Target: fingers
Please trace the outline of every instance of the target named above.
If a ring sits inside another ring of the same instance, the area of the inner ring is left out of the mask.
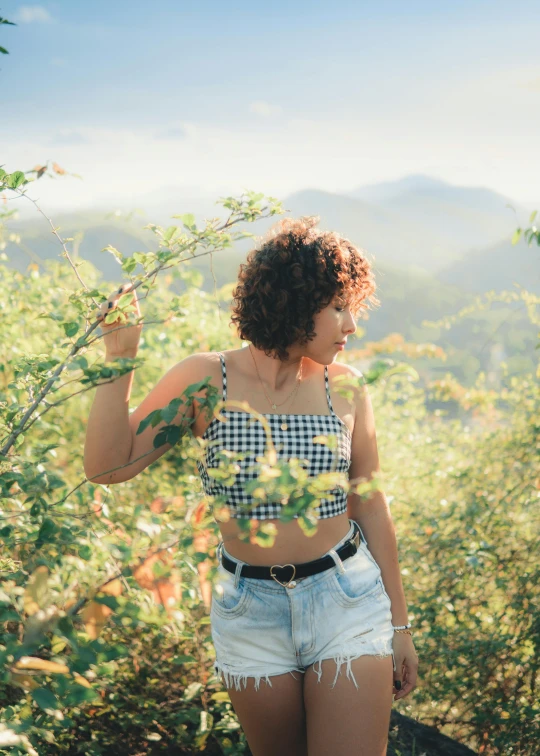
[[[402,681],[395,677],[394,682],[394,688],[397,692],[394,697],[394,700],[398,700],[405,697],[416,687],[417,677],[417,669],[406,667]]]
[[[402,684],[401,690],[394,695],[394,700],[398,700],[407,696],[416,686],[412,681],[407,681]]]
[[[93,313],[94,318],[101,322],[107,314],[114,310],[119,299],[132,289],[132,283],[126,283],[119,287],[119,289],[112,293],[100,306],[100,308]],[[133,296],[135,307],[137,314],[140,314],[138,303],[135,292],[133,290]]]

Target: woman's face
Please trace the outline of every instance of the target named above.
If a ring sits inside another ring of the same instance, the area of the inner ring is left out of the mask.
[[[314,324],[315,338],[303,345],[304,353],[311,359],[322,364],[331,364],[345,347],[348,336],[355,333],[357,329],[355,320],[346,297],[336,295],[329,305],[314,316]]]

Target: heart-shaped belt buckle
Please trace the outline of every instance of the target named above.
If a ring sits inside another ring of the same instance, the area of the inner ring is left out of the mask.
[[[295,577],[296,569],[295,565],[292,564],[280,565],[275,564],[270,567],[270,573],[272,578],[277,582],[284,587],[288,587]],[[274,568],[278,568],[282,569],[289,566],[293,568],[293,573],[291,579],[287,583],[283,583],[275,576],[273,572]]]

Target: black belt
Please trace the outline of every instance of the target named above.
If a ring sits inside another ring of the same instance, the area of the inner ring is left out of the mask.
[[[263,566],[243,564],[240,573],[241,577],[261,579],[273,579],[285,587],[293,583],[295,578],[301,578],[322,572],[336,565],[331,555],[327,555],[318,559],[296,565],[294,564]],[[360,544],[360,532],[355,528],[355,534],[336,551],[342,561],[356,554]],[[221,552],[221,562],[224,568],[235,575],[237,562],[229,558]],[[284,578],[290,573],[289,580]],[[283,576],[284,582],[278,578]]]

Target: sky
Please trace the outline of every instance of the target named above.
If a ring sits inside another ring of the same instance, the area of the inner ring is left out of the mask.
[[[61,0],[39,4],[0,0],[0,14],[18,26],[0,25],[0,43],[10,54],[0,56],[1,117],[0,122],[0,164],[8,171],[29,169],[49,159],[81,177],[43,182],[31,190],[50,209],[78,209],[97,204],[133,203],[151,193],[173,187],[189,196],[236,195],[249,188],[282,199],[292,192],[306,188],[345,193],[366,185],[422,173],[462,186],[485,186],[522,203],[540,202],[540,46],[537,41],[540,4],[535,0],[453,0],[449,3],[418,0],[364,0],[244,2],[159,0],[149,3],[95,0],[90,4]]]

